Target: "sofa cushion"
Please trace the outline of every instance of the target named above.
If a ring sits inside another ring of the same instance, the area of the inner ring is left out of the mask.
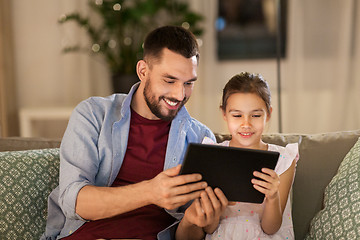
[[[360,137],[358,140],[342,161],[336,174],[325,189],[324,196],[324,207],[312,220],[310,226],[310,231],[305,240],[318,239],[360,239]]]
[[[23,239],[39,239],[45,228],[47,212],[47,198],[49,194],[58,184],[59,154],[59,148],[53,149],[32,150],[22,151],[0,152],[0,239],[18,239],[19,235]]]

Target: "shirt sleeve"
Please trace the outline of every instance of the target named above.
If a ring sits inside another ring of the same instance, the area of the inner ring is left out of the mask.
[[[60,147],[60,163],[59,186],[59,205],[67,218],[84,220],[76,213],[75,208],[78,192],[85,186],[90,184],[94,186],[97,171],[100,163],[98,155],[97,144],[100,126],[90,102],[88,101],[84,101],[75,108],[71,116]]]

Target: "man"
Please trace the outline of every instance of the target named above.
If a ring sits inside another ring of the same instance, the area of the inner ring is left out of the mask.
[[[140,83],[133,86],[128,95],[122,94],[115,94],[106,98],[95,97],[85,100],[76,107],[71,117],[60,147],[60,175],[59,186],[50,194],[47,227],[42,239],[62,238],[67,239],[129,238],[150,239],[173,239],[177,224],[183,215],[181,206],[199,197],[207,185],[198,174],[179,176],[180,166],[188,144],[192,142],[201,142],[205,136],[215,140],[213,133],[205,126],[189,116],[184,106],[191,94],[196,80],[199,57],[198,45],[192,33],[180,27],[165,26],[154,30],[147,37],[144,44],[144,58],[138,62],[136,68]],[[191,224],[184,225],[190,228]]]

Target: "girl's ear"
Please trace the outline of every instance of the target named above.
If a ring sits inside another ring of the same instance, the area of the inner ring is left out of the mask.
[[[266,121],[268,122],[270,120],[272,113],[272,111],[273,109],[271,105],[269,111]]]
[[[146,77],[148,73],[148,67],[147,63],[143,60],[139,60],[136,66],[136,71],[138,76],[141,81],[144,81],[142,80],[146,79]]]
[[[224,120],[227,121],[226,112],[227,111],[222,109],[224,108],[220,107],[220,110],[222,114]]]

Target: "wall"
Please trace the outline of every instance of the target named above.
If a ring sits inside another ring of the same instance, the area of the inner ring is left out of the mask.
[[[90,57],[88,53],[75,53],[63,54],[62,50],[64,46],[87,42],[86,34],[71,22],[64,26],[59,24],[58,20],[62,14],[80,10],[84,14],[88,12],[87,0],[79,0],[75,1],[69,0],[54,1],[40,0],[27,1],[21,0],[10,1],[12,13],[12,23],[13,29],[16,89],[20,126],[31,125],[32,129],[19,128],[22,136],[62,137],[66,124],[63,119],[59,121],[47,120],[41,122],[41,118],[48,119],[53,113],[46,113],[47,109],[54,108],[73,108],[82,100],[94,95],[104,96],[110,94],[110,85],[107,67],[100,57]],[[33,119],[22,117],[22,111],[32,112],[40,112],[44,114]],[[24,132],[31,132],[31,134],[24,134]]]
[[[359,28],[352,29],[349,17],[355,0],[322,0],[318,2],[289,0],[288,56],[281,63],[282,89],[283,131],[308,133],[356,129],[360,128],[359,109],[355,103],[360,101],[358,95],[360,76],[358,67],[359,61],[359,44],[355,44],[350,52],[351,39],[347,36],[356,29],[355,42],[359,42]],[[84,33],[75,26],[69,25],[63,26],[56,23],[60,15],[79,8],[84,13],[88,12],[86,0],[61,0],[57,1],[39,0],[12,0],[12,8],[15,60],[15,76],[17,87],[17,97],[19,108],[48,107],[73,107],[82,100],[93,95],[104,96],[110,94],[109,74],[102,59],[97,57],[90,57],[86,54],[62,54],[61,49],[67,43],[74,43],[87,40]],[[215,54],[216,48],[214,25],[217,9],[216,0],[189,1],[192,7],[206,16],[205,29],[201,51],[199,78],[194,93],[187,106],[192,115],[206,124],[215,132],[227,132],[218,108],[220,101],[222,88],[229,78],[240,71],[259,72],[269,81],[273,95],[274,111],[268,132],[278,132],[277,81],[276,60],[228,61],[218,61]],[[356,12],[360,12],[360,8],[358,3]],[[360,26],[358,17],[356,26]],[[330,54],[334,58],[325,58]],[[337,40],[336,44],[329,40]],[[344,88],[344,83],[350,85]]]
[[[73,107],[82,100],[92,95],[99,95],[108,94],[109,90],[108,78],[105,64],[98,58],[91,58],[85,53],[78,53],[62,54],[62,47],[66,44],[82,41],[86,42],[86,38],[79,28],[70,24],[66,27],[58,24],[58,20],[62,14],[70,12],[80,8],[85,13],[87,9],[87,1],[83,0],[74,1],[70,0],[53,1],[41,0],[26,1],[20,0],[12,0],[13,21],[15,45],[15,58],[18,102],[20,108],[27,107],[47,107],[66,106]]]

